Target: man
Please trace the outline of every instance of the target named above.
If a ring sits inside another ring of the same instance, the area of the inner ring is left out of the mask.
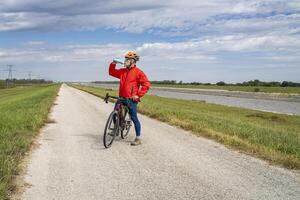
[[[116,62],[112,62],[109,67],[109,75],[120,79],[119,96],[125,98],[129,99],[129,113],[132,121],[133,121],[135,128],[136,136],[135,140],[130,145],[138,145],[142,143],[140,138],[141,132],[141,127],[140,122],[137,115],[137,105],[141,98],[146,94],[149,89],[151,85],[147,77],[141,69],[136,66],[136,62],[139,61],[139,55],[135,52],[128,52],[125,56],[124,68],[120,69],[116,69]]]

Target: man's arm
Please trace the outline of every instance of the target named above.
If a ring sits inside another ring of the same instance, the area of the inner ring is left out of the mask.
[[[139,82],[141,86],[141,87],[138,92],[138,94],[139,98],[143,97],[148,91],[150,89],[151,85],[151,84],[147,77],[144,73],[144,72],[141,71],[139,77]]]
[[[120,78],[121,73],[121,69],[116,69],[116,63],[112,62],[109,67],[109,75],[114,76],[112,77]]]

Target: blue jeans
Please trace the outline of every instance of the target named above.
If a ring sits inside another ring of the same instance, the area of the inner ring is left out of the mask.
[[[137,115],[137,104],[139,103],[132,100],[128,100],[129,115],[130,115],[132,121],[133,121],[135,128],[136,135],[137,137],[141,135],[141,125]],[[115,105],[115,109],[116,108],[117,102]]]

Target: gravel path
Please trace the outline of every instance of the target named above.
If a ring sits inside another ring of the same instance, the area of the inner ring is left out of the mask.
[[[102,142],[102,134],[106,120],[113,107],[113,104],[106,104],[99,98],[67,86],[63,85],[60,91],[59,96],[51,114],[56,123],[49,124],[44,128],[38,141],[40,145],[31,156],[25,180],[29,185],[21,199],[35,200],[50,199],[90,200],[109,199],[193,199],[286,199],[300,199],[300,178],[299,173],[272,166],[265,162],[229,149],[213,141],[194,136],[187,132],[141,115],[140,119],[142,124],[143,145],[135,147],[130,146],[129,142],[133,139],[134,131],[132,130],[128,139],[124,140],[117,139],[111,149],[104,149]]]

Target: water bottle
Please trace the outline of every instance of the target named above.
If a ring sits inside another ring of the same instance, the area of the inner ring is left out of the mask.
[[[124,64],[124,60],[123,60],[119,58],[114,58],[113,61],[117,63]]]

